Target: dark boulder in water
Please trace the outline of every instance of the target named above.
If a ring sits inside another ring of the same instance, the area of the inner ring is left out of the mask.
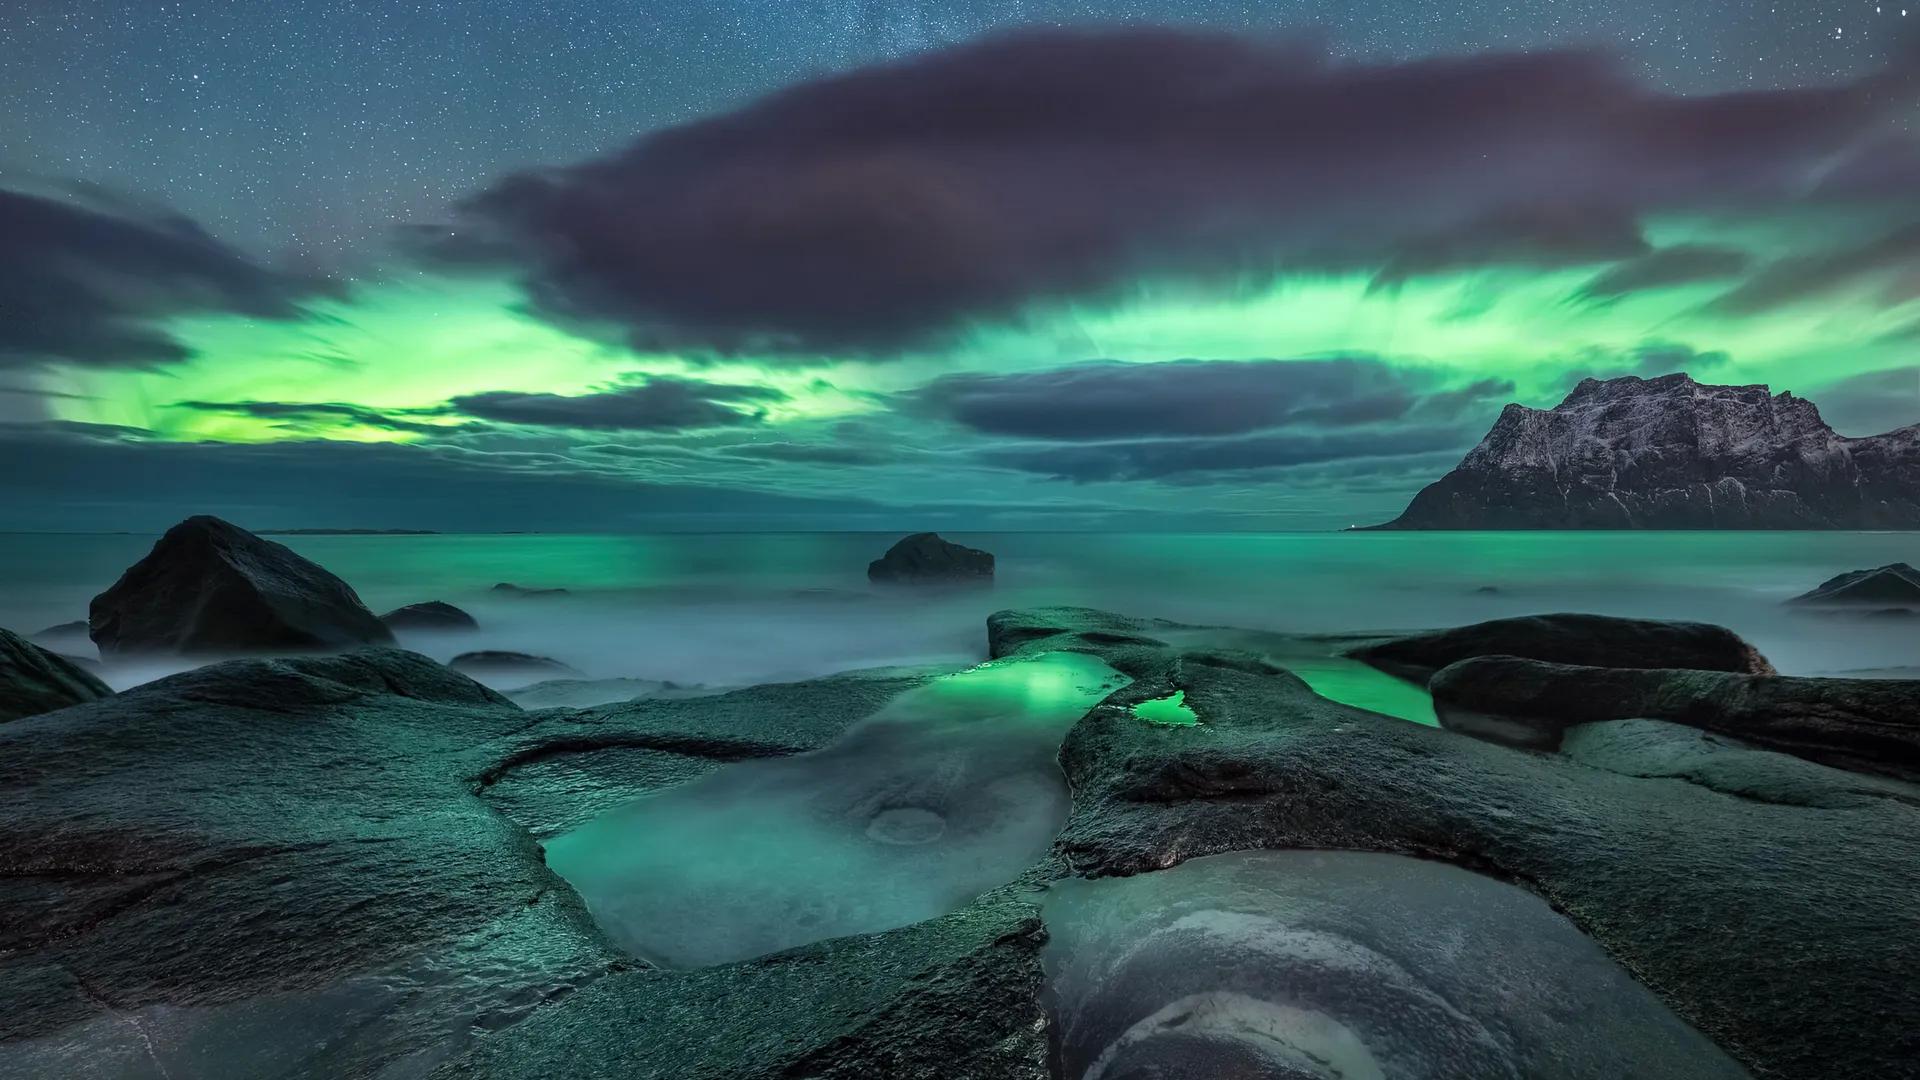
[[[518,597],[548,597],[568,595],[570,591],[564,588],[530,588],[511,583],[503,582],[494,585],[490,591],[500,594]]]
[[[1395,675],[1423,683],[1437,671],[1459,661],[1482,656],[1513,656],[1542,661],[1598,667],[1641,668],[1681,668],[1761,674],[1772,673],[1772,666],[1754,647],[1726,628],[1700,623],[1633,619],[1589,614],[1563,613],[1501,619],[1375,643],[1353,650],[1349,655]]]
[[[329,650],[392,642],[391,632],[362,603],[349,584],[286,547],[211,516],[195,516],[169,529],[147,556],[129,568],[113,586],[92,600],[89,620],[92,637],[102,654],[167,653],[202,654]]]
[[[869,563],[867,574],[871,582],[888,584],[963,584],[992,582],[995,569],[995,560],[993,554],[946,541],[934,533],[920,533],[899,540],[882,558]]]
[[[454,657],[447,665],[455,670],[472,676],[498,678],[526,677],[532,679],[548,679],[566,677],[579,677],[582,673],[568,665],[550,658],[516,652],[487,650],[464,653]]]
[[[1576,724],[1637,718],[1667,720],[1839,767],[1920,782],[1920,682],[1906,680],[1757,676],[1726,672],[1585,667],[1506,657],[1481,657],[1454,664],[1435,675],[1429,684],[1442,725],[1527,747],[1550,749],[1559,745],[1563,731]]]
[[[393,630],[456,631],[478,630],[478,623],[472,615],[459,608],[441,601],[428,601],[404,606],[380,616],[380,621]]]
[[[78,648],[89,649],[93,647],[88,623],[82,619],[47,627],[30,635],[30,640],[47,648],[65,652]]]
[[[0,724],[111,696],[113,691],[73,659],[48,651],[9,631],[0,628]]]
[[[1855,571],[1833,577],[1812,590],[1791,600],[1792,604],[1861,607],[1884,610],[1895,609],[1902,605],[1920,605],[1920,571],[1905,563],[1895,563],[1873,569]]]

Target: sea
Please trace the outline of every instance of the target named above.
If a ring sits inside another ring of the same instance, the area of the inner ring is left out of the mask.
[[[401,644],[443,661],[471,649],[512,650],[558,659],[591,679],[645,679],[699,687],[732,687],[877,667],[965,666],[985,658],[985,618],[997,609],[1065,604],[1196,623],[1292,633],[1418,630],[1528,613],[1578,611],[1719,623],[1745,635],[1785,673],[1899,675],[1920,669],[1920,618],[1809,613],[1784,602],[1841,572],[1920,558],[1920,536],[1905,533],[1519,532],[1331,533],[950,533],[948,539],[995,553],[998,577],[992,589],[923,591],[870,587],[864,571],[899,535],[866,533],[571,535],[296,535],[272,537],[347,580],[375,612],[426,600],[443,600],[472,612],[482,624],[477,633],[404,635]],[[150,548],[156,536],[0,533],[0,625],[25,634],[86,617],[89,600]],[[184,660],[108,664],[105,680],[122,689],[185,667]],[[513,597],[491,590],[499,582],[568,593],[549,597]]]

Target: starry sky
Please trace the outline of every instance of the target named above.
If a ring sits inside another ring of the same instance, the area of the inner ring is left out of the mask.
[[[147,2],[14,2],[0,7],[0,80],[13,91],[0,131],[0,456],[0,529],[149,529],[198,511],[257,525],[589,530],[1016,528],[1319,529],[1387,518],[1472,446],[1507,401],[1550,406],[1579,378],[1688,371],[1704,382],[1763,382],[1813,398],[1845,435],[1920,423],[1920,13],[1881,3],[1588,0],[1494,3],[998,0]]]

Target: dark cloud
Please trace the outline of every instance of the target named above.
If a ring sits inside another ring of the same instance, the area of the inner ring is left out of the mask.
[[[344,423],[390,431],[419,434],[448,435],[469,425],[437,424],[408,418],[412,416],[445,414],[443,409],[427,409],[384,411],[347,403],[319,402],[238,401],[234,402],[180,401],[170,407],[200,412],[245,416],[275,421],[291,427],[335,426]]]
[[[784,350],[885,350],[929,341],[971,318],[1011,318],[1037,299],[1098,296],[1145,275],[1235,279],[1312,266],[1395,266],[1389,277],[1486,261],[1560,265],[1645,254],[1634,219],[1643,212],[1799,198],[1839,152],[1877,136],[1911,95],[1905,66],[1850,85],[1678,97],[1648,89],[1610,55],[1579,51],[1491,54],[1381,63],[1338,63],[1303,45],[1144,27],[1110,32],[1034,32],[996,38],[797,86],[732,113],[654,134],[603,160],[517,175],[470,201],[457,227],[419,230],[423,249],[449,263],[504,263],[522,268],[533,302],[551,318],[613,324],[638,337]]]
[[[1289,431],[1222,439],[1177,439],[1089,444],[1024,446],[984,451],[980,459],[995,466],[1074,482],[1154,480],[1187,477],[1193,474],[1230,474],[1356,459],[1385,458],[1447,450],[1456,456],[1471,446],[1481,432],[1455,425],[1405,425],[1382,429],[1319,431]]]
[[[1556,269],[1638,258],[1647,254],[1650,248],[1633,213],[1618,207],[1579,207],[1520,208],[1503,210],[1448,231],[1415,239],[1405,244],[1375,277],[1374,289],[1400,284],[1412,277],[1448,270],[1498,265]]]
[[[1878,434],[1920,423],[1920,366],[1907,366],[1847,377],[1812,390],[1805,395],[1817,404],[1825,420],[1841,433],[1857,437]]]
[[[462,414],[503,423],[596,430],[638,430],[663,431],[756,424],[765,419],[763,405],[786,400],[787,394],[769,387],[721,384],[671,377],[654,377],[641,384],[574,396],[545,393],[494,391],[456,397],[448,403],[450,408]]]
[[[1443,393],[1434,376],[1366,357],[1283,361],[1185,361],[1137,364],[1098,362],[1044,371],[995,375],[967,374],[942,377],[907,396],[908,408],[944,418],[983,434],[1054,440],[1089,441],[1170,436],[1227,436],[1292,425],[1343,426],[1408,419],[1413,413],[1448,413],[1479,397],[1511,391],[1511,384],[1497,379]]]
[[[1604,380],[1629,375],[1650,378],[1677,373],[1710,377],[1714,371],[1732,361],[1730,354],[1719,350],[1702,350],[1681,342],[1650,340],[1625,349],[1588,348],[1580,354],[1580,363],[1560,373],[1560,381],[1568,392],[1584,379],[1592,378]]]
[[[1751,265],[1752,257],[1746,252],[1731,248],[1708,245],[1677,245],[1656,250],[1619,264],[1600,274],[1580,289],[1576,295],[1582,299],[1613,300],[1633,293],[1730,278],[1743,272]]]
[[[1717,299],[1710,307],[1720,312],[1741,315],[1759,313],[1795,303],[1889,272],[1902,276],[1883,299],[1893,305],[1920,297],[1920,222],[1904,226],[1860,244],[1815,255],[1789,257],[1771,263],[1742,284]]]
[[[171,315],[218,312],[275,320],[299,316],[298,300],[324,288],[321,282],[275,273],[220,242],[188,219],[119,204],[48,197],[0,188],[0,369],[60,362],[103,367],[144,367],[186,359],[189,351],[160,324]]]

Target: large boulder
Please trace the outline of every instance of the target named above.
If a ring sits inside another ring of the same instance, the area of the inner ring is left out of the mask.
[[[1350,651],[1350,655],[1387,672],[1424,684],[1436,671],[1462,660],[1483,656],[1513,656],[1558,663],[1627,668],[1680,668],[1760,674],[1772,673],[1773,667],[1754,647],[1728,629],[1707,624],[1623,618],[1583,613],[1560,613],[1501,619],[1373,643]]]
[[[286,547],[211,516],[195,516],[173,527],[108,590],[92,599],[89,622],[91,635],[103,655],[145,653],[217,654],[332,650],[393,642],[391,632],[362,603],[349,584]]]
[[[0,628],[0,724],[109,696],[112,692],[105,684],[72,660],[39,647],[19,635]]]
[[[1792,604],[1885,608],[1920,605],[1920,571],[1905,563],[1895,563],[1873,569],[1854,571],[1833,577],[1812,590],[1791,600]]]
[[[1567,727],[1594,722],[1640,718],[1667,720],[1844,768],[1920,782],[1920,680],[1756,676],[1727,672],[1585,667],[1506,657],[1482,657],[1456,663],[1436,674],[1429,684],[1438,717],[1445,726],[1532,748],[1554,749]]]
[[[934,533],[921,533],[908,536],[899,541],[881,558],[870,563],[867,572],[870,582],[888,584],[974,584],[992,582],[996,561],[991,553],[948,542]]]
[[[469,613],[453,605],[440,601],[430,601],[403,606],[380,616],[380,621],[392,630],[406,630],[452,632],[478,630],[477,620]]]

